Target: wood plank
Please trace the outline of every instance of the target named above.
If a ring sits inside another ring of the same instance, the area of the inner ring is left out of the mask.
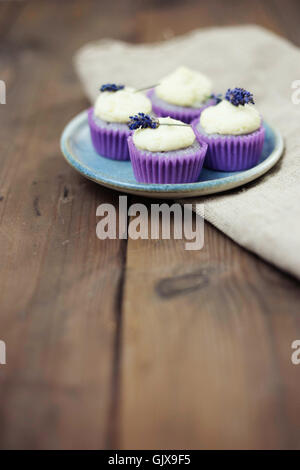
[[[300,40],[299,25],[298,21],[300,14],[300,6],[299,1],[295,0],[288,0],[284,5],[278,0],[267,0],[264,5],[268,15],[272,17],[280,26],[281,30],[281,34],[288,38],[298,46],[300,45]]]
[[[220,26],[250,24],[258,24],[271,30],[279,34],[280,32],[277,16],[272,14],[273,4],[273,0],[271,1],[270,8],[266,8],[262,0],[251,0],[245,7],[245,3],[238,0],[227,0],[225,3],[218,0],[210,0],[209,4],[206,2],[177,2],[171,6],[167,5],[160,8],[154,8],[148,5],[143,10],[138,13],[138,29],[137,36],[139,41],[144,42],[150,42],[164,40],[179,35],[187,33],[193,29]]]
[[[122,351],[122,392],[120,400],[121,431],[119,444],[123,448],[175,449],[282,448],[300,448],[298,429],[300,406],[299,392],[300,378],[295,366],[291,364],[291,342],[300,337],[300,320],[299,313],[300,297],[299,284],[231,242],[209,224],[205,224],[205,245],[202,251],[184,251],[183,241],[128,240],[126,280],[124,293]]]
[[[299,385],[300,379],[296,368],[291,362],[291,342],[300,337],[300,323],[299,312],[300,298],[299,283],[236,245],[206,222],[205,229],[205,248],[199,252],[185,252],[182,241],[132,241],[128,242],[126,280],[124,294],[121,375],[121,391],[119,409],[121,423],[119,445],[124,449],[137,448],[220,449],[239,448],[300,448],[298,428],[300,413]],[[286,13],[285,6],[275,2],[256,1],[243,3],[233,0],[229,2],[219,2],[179,4],[159,10],[151,7],[140,13],[139,40],[150,42],[186,32],[198,26],[256,23],[295,40],[296,25],[286,18],[292,16],[292,8]],[[289,25],[293,25],[293,32],[288,31]],[[285,27],[280,17],[285,16]],[[272,7],[277,3],[277,11]]]
[[[95,2],[50,2],[27,2],[12,28],[3,38],[1,54],[7,73],[7,105],[1,109],[0,135],[2,144],[0,183],[1,203],[0,251],[1,267],[0,277],[1,295],[0,336],[7,344],[7,365],[0,368],[0,448],[97,448],[111,445],[112,388],[115,382],[115,344],[120,304],[118,300],[121,286],[126,240],[99,241],[96,237],[96,208],[102,201],[115,203],[116,193],[99,187],[79,176],[63,160],[59,147],[59,136],[67,121],[82,109],[88,106],[72,67],[72,53],[89,38],[99,36],[99,24],[103,26],[112,15]],[[108,24],[102,33],[109,33]],[[96,15],[95,19],[90,13],[93,9]],[[127,32],[120,29],[120,37]],[[116,20],[116,28],[121,20]]]
[[[117,204],[117,193],[102,189],[78,176],[61,158],[58,143],[61,130],[69,118],[88,105],[72,69],[71,56],[85,42],[102,37],[151,41],[206,25],[258,22],[276,31],[296,37],[296,24],[289,17],[282,26],[281,16],[258,0],[242,5],[237,1],[196,4],[191,1],[165,9],[153,2],[104,3],[94,0],[65,2],[50,0],[46,2],[28,2],[10,9],[10,22],[0,19],[1,78],[8,84],[8,104],[0,109],[1,158],[0,163],[0,284],[1,288],[0,337],[7,342],[8,365],[0,368],[0,448],[63,448],[144,447],[213,448],[218,447],[299,448],[298,428],[300,404],[297,394],[299,386],[296,367],[290,364],[290,343],[299,336],[299,284],[241,249],[207,223],[205,249],[198,253],[184,251],[182,241],[130,241],[126,262],[126,241],[98,241],[95,236],[96,208],[102,201]],[[0,12],[9,9],[0,2]]]
[[[20,2],[13,1],[2,1],[0,4],[0,39],[4,38],[7,33],[11,27],[22,10],[24,6],[25,5]]]

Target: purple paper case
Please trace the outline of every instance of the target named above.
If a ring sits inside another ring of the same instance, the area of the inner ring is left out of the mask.
[[[261,155],[264,142],[265,130],[263,125],[256,131],[248,134],[240,135],[226,135],[214,134],[210,135],[206,133],[200,124],[199,119],[197,119],[192,122],[192,126],[199,142],[205,142],[208,146],[204,166],[210,169],[221,171],[239,171],[251,168],[257,164]]]
[[[146,183],[175,184],[194,182],[198,180],[203,164],[207,148],[206,144],[195,141],[193,145],[185,149],[167,152],[154,152],[138,149],[134,144],[132,136],[129,136],[128,141],[129,152],[134,174],[137,181]]]
[[[174,105],[166,102],[158,97],[155,92],[155,89],[151,89],[147,94],[152,103],[152,109],[155,114],[160,117],[170,117],[182,121],[186,123],[191,123],[195,119],[200,116],[201,112],[206,108],[216,103],[215,99],[210,99],[204,104],[199,108],[186,107]]]
[[[120,123],[112,123],[103,121],[94,115],[94,109],[90,108],[88,112],[88,121],[93,145],[97,153],[108,158],[121,161],[126,161],[130,159],[129,155],[127,139],[131,132],[126,124]]]

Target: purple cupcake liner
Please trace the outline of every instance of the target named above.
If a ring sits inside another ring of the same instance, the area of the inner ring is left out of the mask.
[[[193,145],[185,149],[167,152],[154,152],[138,149],[133,142],[133,137],[129,135],[128,142],[129,152],[135,178],[139,182],[145,183],[172,184],[188,183],[197,181],[201,172],[207,148],[206,143],[200,143],[196,141]]]
[[[130,159],[128,147],[127,139],[131,132],[126,124],[105,123],[99,119],[95,118],[94,113],[94,109],[90,108],[88,112],[88,120],[92,142],[95,150],[101,156],[115,160],[122,161],[127,161]]]
[[[225,135],[215,134],[209,135],[202,129],[198,118],[192,122],[193,129],[199,142],[205,142],[208,146],[204,164],[204,166],[210,169],[222,171],[239,171],[251,168],[257,164],[261,155],[264,142],[265,132],[263,124],[258,130],[248,134],[240,135]]]
[[[157,97],[155,93],[155,89],[150,89],[147,94],[152,103],[152,109],[155,114],[159,117],[170,117],[184,122],[189,124],[190,123],[201,115],[202,111],[208,107],[216,104],[216,99],[209,99],[204,105],[199,108],[194,108],[188,107],[178,106],[168,103]]]

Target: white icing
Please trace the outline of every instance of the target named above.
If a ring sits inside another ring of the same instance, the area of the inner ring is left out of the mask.
[[[200,123],[205,132],[209,134],[223,134],[238,135],[250,133],[258,129],[261,124],[261,117],[254,105],[250,104],[235,106],[225,99],[215,106],[207,107],[201,114],[200,119]]]
[[[133,135],[133,142],[137,148],[154,152],[159,152],[176,150],[186,148],[192,145],[195,140],[195,135],[191,127],[187,125],[179,126],[171,126],[161,125],[155,129],[149,128],[136,130]],[[180,121],[167,117],[158,119],[161,124],[185,124]]]
[[[161,80],[159,85],[155,88],[156,95],[160,98],[169,103],[180,106],[193,107],[197,108],[212,94],[212,87],[211,82],[207,77],[200,73],[183,66],[181,66],[172,73]]]
[[[100,93],[95,103],[94,110],[94,115],[105,121],[112,122],[127,123],[129,120],[129,116],[137,114],[139,112],[150,113],[152,109],[151,102],[146,96],[138,92],[134,92],[135,89],[128,88],[114,92],[100,92]]]

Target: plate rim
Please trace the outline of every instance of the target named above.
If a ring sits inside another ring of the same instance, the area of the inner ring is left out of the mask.
[[[275,136],[275,148],[271,153],[263,162],[248,170],[222,178],[198,182],[178,184],[159,184],[133,183],[128,183],[116,182],[104,176],[98,179],[91,175],[90,168],[86,166],[74,156],[69,146],[69,141],[76,127],[82,126],[87,118],[88,109],[85,109],[71,119],[67,124],[62,132],[60,142],[61,150],[65,159],[70,166],[85,177],[103,186],[123,192],[138,195],[143,195],[147,197],[161,197],[165,198],[198,196],[218,193],[242,186],[258,178],[270,170],[279,160],[283,154],[284,148],[284,141],[280,132],[266,121],[265,122],[273,132]]]

